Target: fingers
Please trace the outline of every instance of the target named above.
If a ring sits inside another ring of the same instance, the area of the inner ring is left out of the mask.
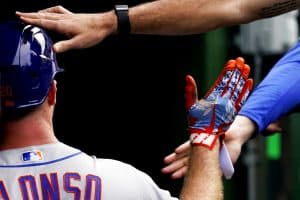
[[[61,53],[67,51],[69,49],[71,49],[71,47],[68,47],[68,41],[62,41],[55,43],[53,46],[53,48],[56,53]]]
[[[247,65],[242,57],[238,57],[234,60],[230,60],[226,63],[224,68],[218,77],[214,84],[205,96],[208,100],[214,100],[219,96],[228,96],[235,105],[239,105],[235,103],[238,99],[242,90],[244,87],[248,77],[250,73],[250,67]],[[240,104],[241,100],[241,98],[239,102]]]
[[[183,178],[187,172],[188,168],[188,166],[185,166],[181,168],[173,173],[172,173],[171,177],[172,179],[176,179]]]
[[[164,161],[167,166],[163,168],[163,171],[170,173],[172,171],[176,171],[173,169],[177,169],[184,166],[185,164],[186,166],[189,158],[189,154],[182,155],[178,155],[178,154],[173,153],[166,157],[166,158],[168,157],[169,158],[164,160]]]
[[[226,76],[230,75],[229,79],[227,77],[222,79],[222,80],[226,79],[226,86],[224,87],[221,95],[224,96],[228,96],[233,103],[236,109],[236,111],[239,111],[241,107],[245,102],[252,89],[253,85],[253,80],[248,78],[250,74],[250,66],[246,64],[245,65],[245,60],[241,57],[236,57],[235,61],[236,62],[230,61],[225,65],[224,69]]]
[[[227,95],[230,99],[231,97],[232,102],[236,102],[236,101],[238,98],[242,89],[243,89],[245,83],[249,75],[250,71],[250,67],[247,65],[242,57],[237,57],[236,60],[234,69],[231,69],[233,72],[229,82],[228,80],[228,82],[227,86],[224,90],[222,94],[222,96]]]
[[[186,77],[185,94],[185,106],[187,111],[197,100],[198,98],[197,92],[197,88],[196,83],[192,76],[188,75]]]
[[[246,64],[245,63],[244,59],[242,57],[238,57],[236,60],[236,64],[237,66],[240,70],[244,79],[247,79],[250,73],[250,66]]]
[[[177,160],[176,160],[168,165],[166,167],[162,168],[161,172],[165,174],[171,174],[171,177],[175,179],[183,177],[186,172],[188,167],[188,162],[189,158],[190,157],[186,156],[181,158]]]
[[[283,128],[281,126],[281,121],[279,120],[274,122],[273,122],[267,126],[267,127],[262,133],[263,136],[268,136],[273,135],[277,133],[281,133],[283,130]]]
[[[53,6],[55,7],[51,7],[44,9],[40,10],[37,12],[26,13],[24,12],[16,11],[16,15],[21,16],[25,16],[25,15],[29,16],[33,16],[37,14],[46,13],[50,13],[55,14],[53,13],[60,14],[73,14],[72,12],[68,10],[61,6]]]
[[[25,22],[29,24],[30,24],[45,28],[45,29],[54,30],[58,30],[59,26],[58,27],[58,22],[52,19],[46,19],[38,18],[34,13],[33,15],[29,14],[28,17],[22,16],[20,16],[20,19]]]
[[[170,154],[164,158],[164,161],[167,166],[163,168],[162,168],[161,172],[165,174],[171,174],[171,178],[176,179],[180,178],[184,176],[186,172],[188,167],[189,153],[191,148],[190,141],[186,141],[186,142],[182,144],[175,149],[175,152]]]
[[[48,8],[41,10],[37,11],[39,12],[43,12],[41,13],[46,12],[54,13],[67,14],[73,14],[72,12],[66,9],[62,6],[56,6]]]
[[[218,95],[220,97],[224,90],[226,90],[226,89],[231,78],[233,73],[233,71],[236,67],[236,60],[229,60],[222,71],[218,76],[216,80],[212,86],[208,91],[204,97],[205,98],[208,100],[212,101],[216,99]]]
[[[174,153],[169,154],[169,155],[164,158],[164,162],[167,164],[169,164],[175,161],[176,160],[186,156],[189,154],[191,148],[190,141],[188,141],[184,143],[180,145],[180,146],[175,149]]]
[[[252,89],[253,85],[253,80],[248,78],[250,74],[250,69],[249,65],[245,64],[245,60],[241,57],[238,57],[234,60],[230,60],[225,64],[224,68],[218,77],[214,84],[205,96],[205,98],[210,101],[214,101],[219,97],[228,97],[235,107],[238,112],[241,107],[245,102]]]
[[[235,107],[237,111],[239,111],[246,101],[253,87],[253,79],[247,79],[244,85],[244,86],[240,92],[238,97],[235,102]]]
[[[66,40],[60,41],[54,44],[53,47],[53,48],[56,53],[60,53],[65,52],[71,49],[75,46],[76,46],[75,43],[77,43],[76,39],[75,39],[76,37],[73,38],[68,40]]]
[[[25,13],[17,11],[16,14],[16,15],[20,17],[20,19],[33,20],[56,20],[65,19],[66,17],[67,16],[63,14],[53,13],[43,12],[39,12]]]
[[[190,152],[191,148],[191,144],[189,140],[187,141],[176,148],[175,151],[176,154],[188,154]]]
[[[275,121],[277,122],[274,122],[269,125],[268,126],[266,129],[266,131],[271,132],[281,132],[283,130],[281,126],[280,121]]]
[[[172,153],[170,154],[164,158],[164,162],[165,164],[169,164],[175,161],[176,159],[176,155],[178,154],[174,153]]]
[[[57,31],[58,31],[59,27],[60,20],[64,20],[69,16],[67,15],[74,14],[66,10],[63,9],[65,8],[55,7],[54,7],[52,8],[47,9],[37,12],[26,13],[22,12],[16,11],[16,15],[23,21],[29,24],[30,24],[42,27],[46,29]],[[49,12],[46,10],[52,11],[52,10],[56,12]]]

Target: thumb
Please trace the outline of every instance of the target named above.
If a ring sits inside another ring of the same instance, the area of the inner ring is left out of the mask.
[[[53,48],[56,53],[60,53],[65,52],[72,49],[79,48],[84,48],[79,45],[80,43],[81,45],[81,41],[80,37],[74,37],[72,38],[67,40],[63,40],[58,42],[53,45]]]
[[[53,48],[56,53],[61,53],[66,51],[70,49],[69,41],[67,39],[66,41],[62,41],[58,42],[53,45]]]
[[[195,81],[191,75],[187,75],[186,77],[185,94],[185,107],[187,111],[197,100],[198,99],[197,90],[196,82]]]

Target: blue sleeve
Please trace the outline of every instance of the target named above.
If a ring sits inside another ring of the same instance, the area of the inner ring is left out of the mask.
[[[277,120],[288,113],[300,103],[300,41],[295,46],[288,51],[275,65],[259,85],[255,88],[247,101],[238,114],[245,116],[249,118],[256,123],[258,133],[262,132],[269,124]]]

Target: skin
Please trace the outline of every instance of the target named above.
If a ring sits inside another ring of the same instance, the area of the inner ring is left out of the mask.
[[[0,150],[4,150],[29,146],[56,143],[58,142],[53,129],[53,115],[56,102],[56,95],[57,89],[55,80],[53,81],[46,100],[31,113],[20,119],[15,121],[10,121],[2,124],[1,130],[3,131],[0,146]],[[201,197],[202,200],[223,200],[222,174],[218,164],[219,157],[218,148],[218,143],[215,150],[211,151],[203,147],[195,147],[191,148],[189,166],[191,166],[187,173],[180,197],[183,200],[196,200],[205,193],[206,197]],[[199,190],[203,184],[211,185],[209,192],[205,188]]]
[[[54,109],[56,102],[56,92],[57,90],[56,85],[56,81],[53,82],[45,102],[41,105],[29,115],[19,120],[15,121],[11,121],[2,125],[2,134],[1,139],[0,150],[15,148],[19,148],[32,145],[38,145],[59,142],[55,136],[53,129],[53,125],[52,121]]]
[[[218,154],[219,156],[219,141],[217,144],[214,149],[210,150],[204,147],[198,146],[193,146],[191,150],[191,156],[189,162],[191,166],[185,177],[182,192],[181,190],[180,199],[183,200],[191,200],[195,199],[208,200],[223,200],[223,187],[221,179],[222,175],[219,165]],[[211,166],[218,166],[216,168]]]
[[[232,0],[182,0],[178,1],[168,0],[158,0],[138,5],[129,9],[129,17],[131,25],[131,33],[136,34],[184,35],[187,34],[197,34],[223,27],[245,23],[263,18],[279,15],[299,8],[300,0]],[[55,6],[37,12],[25,13],[17,11],[16,14],[25,22],[58,32],[67,36],[66,40],[57,42],[54,46],[55,52],[63,52],[71,49],[86,48],[90,47],[99,43],[109,35],[117,33],[117,19],[113,10],[107,12],[90,14],[82,13],[74,13],[61,6]]]
[[[219,28],[246,23],[260,19],[279,15],[300,8],[300,0],[221,0],[182,0],[178,1],[168,0],[158,0],[138,5],[129,9],[129,17],[131,25],[131,34],[138,34],[182,35],[202,33]],[[61,6],[57,6],[30,13],[15,12],[24,22],[36,25],[65,35],[66,39],[55,43],[53,47],[56,52],[64,52],[73,49],[88,48],[101,42],[108,36],[112,34],[117,34],[117,19],[113,10],[107,12],[87,14],[85,13],[74,13]],[[256,127],[254,123],[248,118],[242,116],[238,116],[226,133],[225,142],[230,153],[233,163],[235,163],[240,154],[242,145],[250,138]],[[181,177],[185,174],[188,167],[188,156],[190,152],[190,145],[185,144],[176,149],[174,154],[171,154],[165,158],[167,166],[161,170],[165,173],[171,173],[173,178]],[[239,131],[243,126],[243,132]]]
[[[232,162],[235,163],[239,157],[242,147],[250,138],[254,132],[256,128],[255,124],[251,120],[246,117],[237,115],[233,122],[225,134],[225,142],[231,157]],[[175,179],[182,178],[186,173],[189,167],[189,162],[188,162],[191,150],[191,145],[188,141],[176,148],[173,153],[170,154],[163,159],[166,165],[161,171],[166,174],[170,174],[171,178]]]

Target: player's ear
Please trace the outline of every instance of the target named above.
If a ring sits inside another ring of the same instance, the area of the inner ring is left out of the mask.
[[[57,82],[58,81],[54,80],[52,82],[49,90],[47,100],[48,98],[48,103],[51,105],[55,105],[56,103],[56,98],[57,86]]]

